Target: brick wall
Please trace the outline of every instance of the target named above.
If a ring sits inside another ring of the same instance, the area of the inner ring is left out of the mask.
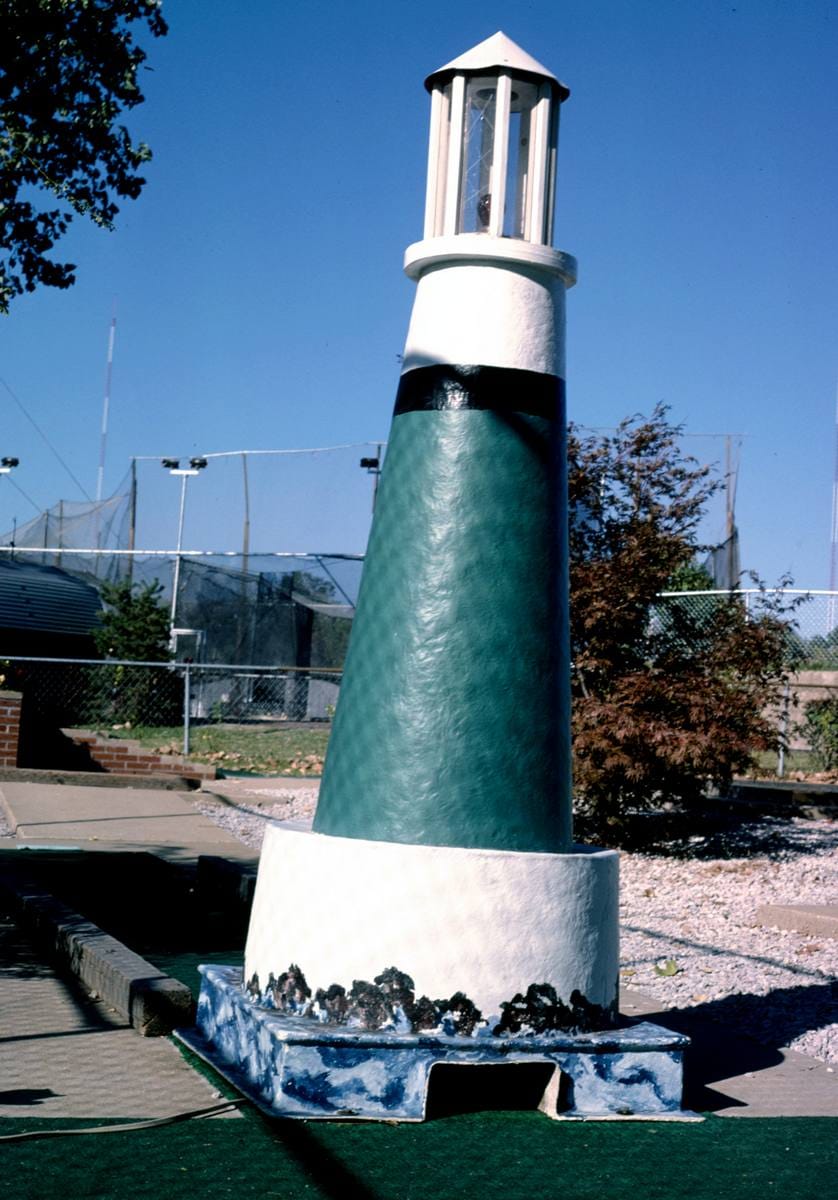
[[[133,740],[110,737],[86,730],[66,729],[62,733],[77,745],[85,749],[90,756],[105,772],[134,775],[172,774],[199,781],[216,778],[216,767],[195,763],[180,756],[159,754],[152,751]]]
[[[21,701],[21,693],[0,690],[0,766],[13,767],[17,766],[20,723]]]

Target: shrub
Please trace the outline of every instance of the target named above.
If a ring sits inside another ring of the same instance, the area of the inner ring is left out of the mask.
[[[162,664],[160,668],[101,664],[87,668],[86,710],[79,723],[98,725],[170,725],[182,720],[183,678]],[[114,584],[104,583],[100,590],[106,607],[93,636],[99,652],[113,659],[166,664],[171,657],[169,642],[169,610],[161,600],[162,588],[158,581],[142,585],[124,580]]]
[[[838,696],[809,702],[805,707],[804,718],[798,730],[808,743],[818,767],[826,772],[838,769]]]

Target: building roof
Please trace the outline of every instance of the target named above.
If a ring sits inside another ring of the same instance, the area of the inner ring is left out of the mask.
[[[93,628],[98,624],[102,605],[96,588],[59,568],[6,559],[0,562],[0,630],[17,630],[89,637]]]

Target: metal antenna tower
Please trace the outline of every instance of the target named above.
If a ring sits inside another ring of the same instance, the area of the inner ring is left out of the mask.
[[[836,417],[835,450],[832,498],[832,511],[830,557],[829,590],[834,593],[838,582],[838,383],[836,389]],[[829,599],[827,623],[828,627],[827,632],[832,632],[836,623],[836,599],[833,594]]]
[[[97,503],[102,500],[106,446],[111,389],[113,356],[116,322],[116,318],[113,314],[110,324],[107,355],[105,389],[103,408],[98,472],[97,477],[96,499]]]

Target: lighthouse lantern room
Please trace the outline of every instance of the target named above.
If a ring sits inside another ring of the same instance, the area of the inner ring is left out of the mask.
[[[424,238],[431,238],[473,233],[550,245],[552,241],[560,103],[570,94],[568,88],[500,32],[471,51],[431,74],[425,84],[431,94],[431,120]]]

